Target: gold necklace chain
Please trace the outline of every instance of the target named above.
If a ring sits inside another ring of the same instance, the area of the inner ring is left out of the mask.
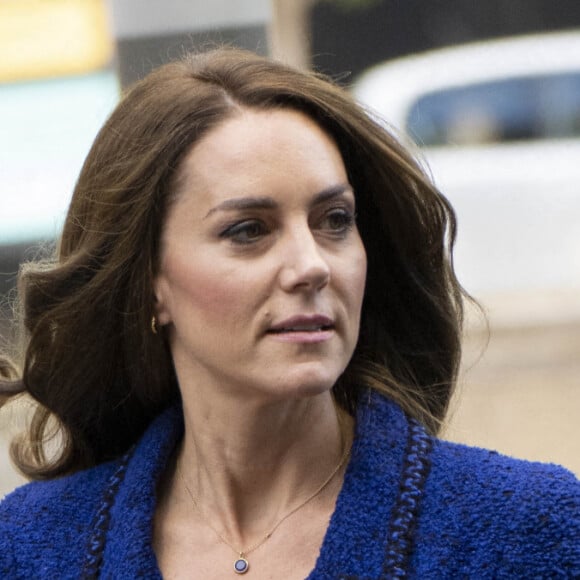
[[[211,523],[204,515],[200,508],[198,503],[188,486],[178,463],[176,467],[179,476],[194,507],[198,512],[204,523],[213,531],[220,541],[232,549],[239,557],[234,563],[234,571],[238,574],[245,574],[249,568],[249,564],[246,558],[248,554],[252,552],[264,544],[272,535],[283,522],[307,504],[322,492],[332,480],[337,473],[346,461],[350,453],[350,447],[346,447],[338,463],[333,470],[320,486],[309,496],[302,502],[293,508],[280,519],[275,524],[261,539],[247,548],[240,550],[233,546]]]

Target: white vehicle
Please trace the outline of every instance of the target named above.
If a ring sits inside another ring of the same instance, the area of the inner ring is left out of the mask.
[[[357,99],[387,122],[403,140],[421,145],[420,153],[439,188],[450,199],[458,214],[459,224],[456,263],[460,278],[466,287],[476,294],[528,290],[546,290],[580,286],[580,31],[519,37],[460,46],[391,61],[374,67],[362,75],[352,88]]]

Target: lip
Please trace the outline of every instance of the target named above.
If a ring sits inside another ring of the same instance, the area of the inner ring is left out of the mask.
[[[308,332],[310,328],[316,329],[315,328],[325,329],[334,328],[334,320],[324,315],[316,314],[314,315],[296,315],[272,325],[268,330],[269,333],[278,333],[287,331],[289,332],[303,329]]]
[[[316,314],[314,315],[298,315],[290,317],[274,324],[267,330],[267,334],[272,337],[283,342],[310,343],[324,342],[332,337],[335,331],[335,325],[334,320],[324,315]]]

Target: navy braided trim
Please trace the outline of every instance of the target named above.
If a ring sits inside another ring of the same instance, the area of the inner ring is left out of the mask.
[[[405,578],[407,574],[406,568],[413,548],[413,537],[420,506],[424,485],[430,469],[430,453],[432,446],[432,440],[420,423],[413,419],[408,418],[408,437],[398,499],[394,508],[387,537],[386,559],[383,568],[381,579]]]
[[[93,531],[89,539],[86,555],[81,578],[84,580],[90,580],[98,578],[102,562],[107,533],[109,528],[111,516],[111,509],[115,501],[117,492],[125,476],[128,463],[132,455],[134,447],[132,448],[118,460],[118,466],[110,477],[102,497],[102,500],[96,513],[91,527]]]

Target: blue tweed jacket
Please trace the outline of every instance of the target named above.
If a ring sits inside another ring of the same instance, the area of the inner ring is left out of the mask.
[[[560,467],[513,460],[492,452],[448,443],[430,437],[394,404],[373,393],[360,405],[353,451],[342,488],[314,570],[308,580],[372,580],[403,577],[427,579],[580,578],[580,481]],[[161,578],[150,542],[156,483],[183,430],[179,409],[169,409],[153,423],[136,447],[122,459],[54,481],[25,485],[0,502],[0,577],[6,579]]]

